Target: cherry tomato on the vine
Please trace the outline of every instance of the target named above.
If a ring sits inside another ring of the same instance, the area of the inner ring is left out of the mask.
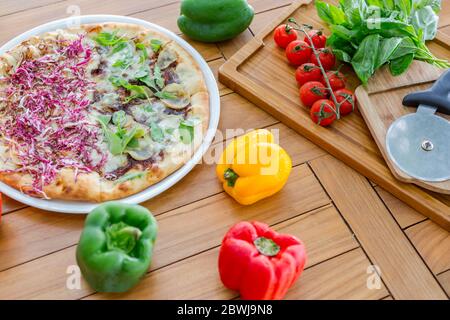
[[[345,88],[346,84],[346,79],[344,75],[341,72],[337,71],[328,71],[326,74],[329,81],[331,87],[333,91]],[[326,81],[322,76],[321,80],[324,85],[326,85]]]
[[[349,90],[345,89],[341,89],[334,92],[337,101],[340,105],[339,109],[340,115],[344,115],[343,116],[347,115],[353,111],[356,107],[356,98],[353,92]]]
[[[312,121],[322,126],[328,126],[333,123],[336,118],[335,107],[334,103],[330,100],[322,99],[315,102],[310,110],[310,114]]]
[[[274,40],[276,44],[280,47],[284,49],[293,41],[297,40],[298,36],[298,34],[296,30],[295,30],[290,26],[286,24],[283,24],[276,28],[274,34]]]
[[[309,62],[312,52],[312,50],[310,46],[305,42],[300,40],[295,40],[297,41],[292,41],[286,48],[286,56],[290,63],[294,65],[300,65]]]
[[[322,77],[322,73],[319,67],[311,63],[305,63],[298,67],[295,74],[297,82],[298,82],[299,86],[301,86],[306,83],[312,81],[321,81]]]
[[[321,82],[316,81],[312,81],[304,84],[300,89],[300,97],[301,101],[305,106],[310,107],[318,100],[327,98],[329,93],[327,89]]]
[[[332,52],[331,49],[325,48],[323,48],[318,50],[319,54],[319,58],[322,65],[325,70],[327,71],[333,68],[335,64],[336,60],[335,56]],[[314,65],[319,65],[315,54],[311,54],[311,63],[316,64]]]
[[[307,33],[311,37],[312,41],[313,44],[316,49],[324,48],[326,45],[327,38],[324,34],[323,36],[323,32],[319,30],[311,30]],[[310,45],[312,45],[311,44],[307,36],[305,36],[304,39],[304,41]]]

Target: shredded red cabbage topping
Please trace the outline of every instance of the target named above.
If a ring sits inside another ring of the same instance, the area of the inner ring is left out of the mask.
[[[106,156],[97,146],[99,131],[95,124],[91,124],[88,120],[89,93],[93,88],[94,83],[88,80],[85,74],[85,69],[91,58],[91,50],[83,42],[83,36],[74,41],[62,41],[58,42],[59,49],[54,52],[33,60],[26,60],[17,68],[14,74],[2,80],[7,82],[5,88],[0,94],[3,98],[0,102],[7,106],[0,112],[4,124],[0,129],[0,133],[3,137],[7,146],[17,155],[16,163],[17,169],[0,171],[11,173],[29,173],[33,179],[29,190],[23,190],[31,194],[46,197],[43,187],[53,182],[61,169],[66,168],[72,168],[75,172],[75,180],[79,172],[90,172],[100,169],[106,160]],[[101,160],[95,160],[91,155],[96,152],[100,155]]]

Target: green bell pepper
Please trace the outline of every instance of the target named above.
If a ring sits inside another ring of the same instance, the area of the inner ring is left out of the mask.
[[[247,0],[182,0],[181,5],[181,14],[178,20],[178,25],[181,31],[192,39],[205,42],[217,42],[227,40],[233,38],[245,30],[249,26],[253,19],[254,15],[254,10],[247,2]]]
[[[150,211],[143,207],[136,205],[131,205],[118,202],[109,202],[96,207],[88,216],[76,251],[77,262],[84,277],[93,288],[100,292],[124,292],[135,286],[147,271],[151,262],[152,253],[157,233],[157,223]]]

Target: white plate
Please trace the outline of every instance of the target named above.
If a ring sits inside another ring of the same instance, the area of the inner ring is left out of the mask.
[[[143,202],[152,198],[168,189],[184,177],[201,159],[213,140],[218,125],[220,112],[220,98],[217,84],[212,72],[207,64],[200,54],[185,41],[170,31],[158,25],[139,19],[124,16],[106,15],[87,15],[85,16],[73,17],[59,20],[47,23],[32,29],[20,35],[8,42],[0,48],[0,55],[4,53],[32,36],[40,34],[58,29],[70,27],[78,23],[83,24],[109,22],[116,22],[136,24],[159,32],[174,40],[193,56],[200,67],[206,80],[206,84],[209,92],[210,102],[210,116],[209,127],[202,144],[191,159],[182,167],[158,183],[138,193],[126,198],[119,200],[123,202],[134,204]],[[29,196],[5,184],[0,182],[0,192],[22,203],[45,210],[68,213],[88,213],[99,203],[73,201],[51,200],[40,199]]]

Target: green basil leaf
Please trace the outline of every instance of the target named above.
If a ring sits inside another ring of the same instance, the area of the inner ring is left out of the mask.
[[[162,41],[161,41],[157,39],[152,39],[150,42],[151,47],[154,52],[156,53],[161,49],[162,45]]]
[[[409,54],[396,59],[395,59],[390,62],[390,70],[392,75],[397,76],[403,73],[408,69],[412,62],[414,58],[414,54]]]
[[[153,70],[155,82],[158,86],[158,87],[162,89],[164,87],[165,83],[165,82],[162,76],[160,67],[157,65],[155,65]]]
[[[124,103],[127,104],[131,101],[137,99],[145,99],[146,97],[141,94],[133,94],[129,96],[124,99]]]
[[[352,59],[351,55],[344,51],[345,50],[336,49],[332,49],[333,53],[336,57],[339,60],[348,63],[350,63]]]
[[[146,89],[145,91],[145,86],[135,85],[127,84],[129,85],[125,86],[126,89],[137,94],[139,94],[145,97],[148,97]]]
[[[332,34],[340,38],[349,42],[356,38],[361,37],[361,36],[357,30],[351,30],[341,25],[331,25],[330,28],[332,32]]]
[[[131,96],[126,99],[127,102],[137,98],[144,99],[149,98],[147,91],[145,86],[135,85],[129,84],[129,82],[122,78],[116,77],[115,78],[114,76],[109,78],[109,80],[114,86],[118,87],[120,86],[128,90],[132,93]]]
[[[112,54],[116,53],[122,50],[127,47],[127,44],[124,40],[123,42],[120,42],[113,47]]]
[[[191,144],[194,139],[194,126],[190,123],[186,121],[182,121],[179,126],[180,140],[185,144]]]
[[[102,124],[104,125],[108,125],[111,120],[112,116],[111,115],[107,115],[101,114],[97,116],[97,120]]]
[[[368,18],[366,28],[367,33],[372,34],[378,34],[385,38],[394,37],[404,37],[417,38],[417,34],[413,26],[407,23],[400,21],[394,20],[390,18]]]
[[[363,21],[364,15],[367,10],[367,5],[364,0],[340,0],[340,6],[346,17],[349,24],[353,26],[357,26],[361,25],[362,21]]]
[[[372,76],[375,71],[375,66],[379,50],[380,41],[381,37],[377,34],[369,35],[363,40],[353,58],[351,63],[356,73],[361,81],[365,84],[367,83],[368,79]]]
[[[147,54],[146,49],[146,48],[144,44],[142,43],[137,43],[136,46],[136,48],[142,51],[145,51]]]
[[[388,3],[389,3],[388,1],[383,2],[383,0],[367,0],[368,7],[369,6],[376,6],[380,8],[384,8],[384,6],[385,2]]]
[[[122,38],[116,37],[117,31],[111,33],[107,32],[102,32],[97,35],[94,39],[96,42],[103,46],[113,46],[117,45],[121,42],[125,42],[127,41]]]
[[[140,57],[139,63],[143,63],[149,56],[146,48],[144,44],[140,43],[137,43],[136,46],[136,48],[142,51],[142,53]]]
[[[120,59],[116,61],[112,64],[113,67],[117,67],[123,69],[127,69],[130,64],[130,61],[128,60],[124,60]]]
[[[125,79],[115,76],[111,76],[109,79],[110,82],[116,87],[120,87],[120,86],[124,87],[129,84],[128,83]]]
[[[139,147],[139,143],[137,138],[133,137],[130,141],[127,146],[127,149],[135,149]]]
[[[401,42],[397,47],[395,51],[392,54],[389,59],[392,60],[414,53],[418,50],[414,42],[410,38],[406,37],[404,37]]]
[[[128,173],[126,174],[114,181],[114,184],[118,184],[131,180],[139,178],[141,178],[144,176],[144,172],[135,172],[133,173]]]
[[[333,48],[334,49],[344,50],[346,52],[351,56],[353,56],[356,51],[357,46],[356,46],[352,43],[340,37],[335,34],[332,34],[327,40],[327,46],[329,46]]]
[[[143,82],[146,86],[158,92],[164,87],[165,83],[163,78],[161,72],[160,68],[156,65],[155,64],[153,72],[153,76],[149,75],[148,70],[145,74],[141,72],[137,73],[136,77],[139,81]]]
[[[164,135],[163,131],[159,125],[157,123],[153,122],[151,124],[151,137],[153,141],[159,142],[163,141],[164,137]]]
[[[398,47],[402,42],[402,38],[397,37],[393,37],[391,38],[385,38],[381,39],[380,46],[379,55],[378,53],[375,66],[375,70],[377,69],[386,63],[390,60],[391,60],[391,57]]]
[[[126,148],[130,142],[135,136],[137,129],[138,128],[134,127],[124,135],[122,141],[122,145],[121,153],[123,153],[123,152]]]
[[[331,25],[338,25],[342,24],[346,22],[346,18],[344,12],[339,8],[330,4],[326,3],[322,1],[316,0],[315,3],[316,7],[319,17],[327,23]]]
[[[412,0],[395,0],[395,5],[396,9],[402,13],[405,18],[407,18],[410,16],[412,8]]]
[[[144,78],[148,76],[150,71],[145,68],[141,68],[135,73],[134,77],[137,79]]]
[[[147,76],[139,78],[139,82],[140,81],[146,85],[148,87],[156,91],[159,91],[159,89],[156,84],[155,81],[155,79],[150,77],[148,74]]]
[[[177,98],[177,95],[173,93],[164,91],[160,91],[155,93],[155,96],[161,99],[165,99],[169,100],[172,99],[172,100]]]
[[[118,155],[122,153],[122,142],[121,138],[114,133],[108,126],[106,121],[106,117],[97,117],[97,119],[101,125],[103,133],[108,143],[108,148],[110,152],[114,155]]]
[[[127,132],[128,131],[124,128],[119,126],[117,128],[116,126],[116,130],[115,134],[120,138],[123,139],[123,138]]]

